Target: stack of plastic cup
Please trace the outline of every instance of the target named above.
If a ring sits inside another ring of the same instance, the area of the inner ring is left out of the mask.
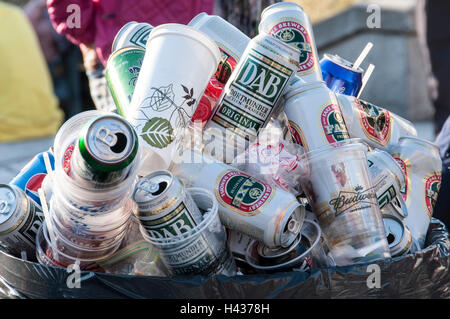
[[[99,186],[97,182],[85,182],[81,183],[66,173],[70,161],[73,148],[72,144],[77,141],[81,130],[88,121],[102,115],[109,115],[110,113],[99,111],[87,111],[74,116],[61,127],[55,139],[54,147],[55,163],[55,170],[46,177],[44,189],[52,195],[46,194],[49,220],[46,219],[45,227],[42,226],[37,238],[38,242],[37,257],[40,262],[46,264],[65,267],[78,262],[80,269],[87,269],[96,268],[95,261],[106,258],[117,250],[126,234],[132,216],[133,204],[131,197],[131,191],[137,178],[137,171],[140,158],[139,149],[131,164],[131,168],[121,181]]]

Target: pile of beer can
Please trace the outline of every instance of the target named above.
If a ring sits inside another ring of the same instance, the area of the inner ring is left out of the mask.
[[[437,146],[418,137],[413,124],[388,110],[358,99],[367,78],[357,62],[352,63],[336,55],[327,54],[319,61],[310,20],[299,4],[283,2],[268,6],[262,13],[258,36],[252,39],[218,16],[200,13],[188,25],[166,24],[154,27],[146,23],[129,22],[116,34],[105,74],[116,108],[115,112],[91,111],[77,114],[61,127],[50,150],[37,155],[9,184],[0,185],[0,246],[10,254],[52,266],[67,267],[77,263],[84,270],[109,271],[105,266],[119,255],[130,259],[136,249],[122,251],[124,239],[131,234],[135,241],[145,242],[155,252],[149,258],[134,258],[129,274],[171,276],[182,275],[247,274],[292,271],[308,272],[312,269],[374,262],[422,250],[440,185],[442,166]],[[137,268],[145,262],[150,266]]]

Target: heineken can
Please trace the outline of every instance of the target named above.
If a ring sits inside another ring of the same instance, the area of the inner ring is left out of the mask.
[[[417,137],[416,130],[411,122],[383,108],[379,107],[355,97],[342,94],[336,94],[349,133],[352,138],[361,138],[372,147],[386,150],[388,148],[398,143],[400,137],[407,136]]]
[[[300,231],[305,215],[305,209],[297,200],[294,195],[282,189],[268,184],[228,165],[220,162],[210,163],[186,163],[178,162],[171,168],[174,174],[182,179],[186,185],[208,189],[212,189],[219,204],[219,212],[220,218],[225,227],[238,231],[261,242],[270,247],[288,246],[293,242]]]
[[[108,60],[105,73],[105,77],[112,96],[115,103],[118,114],[125,116],[127,110],[131,101],[145,53],[145,49],[137,47],[128,47],[126,48],[120,49],[111,54]]]
[[[300,5],[290,2],[279,2],[268,7],[261,13],[261,21],[258,28],[260,33],[265,32],[271,34],[301,51],[298,61],[297,74],[304,82],[322,81],[322,75],[320,66],[318,60],[318,55],[314,38],[312,26],[309,18]]]
[[[70,165],[63,164],[67,174],[73,178],[81,187],[92,189],[101,189],[110,188],[116,186],[122,182],[128,177],[138,150],[138,140],[135,132],[132,126],[120,115],[109,114],[96,117],[85,124],[79,133],[79,137],[74,144],[72,152],[65,151],[70,157]]]
[[[319,259],[326,258],[323,250],[320,246],[321,232],[319,225],[311,220],[305,220],[301,232],[290,246],[285,248],[281,247],[274,248],[266,247],[263,243],[255,241],[247,248],[246,259],[249,265],[261,271],[268,272],[281,271],[279,270],[307,272],[319,267]]]
[[[323,146],[348,139],[350,138],[344,118],[334,93],[321,81],[303,84],[300,80],[290,87],[288,91],[285,95],[285,104],[284,111],[287,117],[291,134],[295,142],[303,147],[308,152]]]
[[[208,15],[204,11],[193,18],[188,25],[206,34],[216,43],[220,50],[222,56],[215,76],[221,83],[226,84],[228,80],[244,52],[251,39],[230,23],[219,16],[215,15]]]
[[[124,25],[119,31],[116,35],[113,41],[112,48],[113,53],[116,51],[126,47],[140,47],[145,49],[146,45],[149,35],[153,28],[153,26],[147,23],[140,23],[132,21]]]
[[[192,228],[187,227],[186,212],[185,207],[180,216],[179,212],[175,213],[177,209],[173,212],[165,215],[165,221],[158,221],[166,230],[172,229],[175,232],[168,234],[166,232],[158,234],[149,231],[148,225],[143,224],[142,217],[140,229],[144,238],[151,243],[157,249],[158,253],[167,269],[174,275],[206,275],[221,274],[232,276],[236,274],[236,265],[227,244],[225,229],[221,223],[218,214],[218,206],[213,194],[208,190],[197,188],[188,188],[185,193],[191,195],[194,203],[203,212],[205,212],[204,217],[198,224],[191,223]],[[181,232],[176,231],[179,225],[182,225]],[[164,210],[160,215],[164,214],[167,209],[165,207]],[[184,221],[178,225],[176,224],[184,219]],[[158,214],[154,216],[158,219]],[[159,237],[152,237],[155,235]]]
[[[138,218],[150,237],[157,238],[167,238],[180,235],[192,229],[201,222],[203,218],[201,212],[194,202],[191,196],[186,192],[184,187],[178,178],[173,176],[170,172],[163,170],[156,171],[140,179],[135,188],[132,198],[137,203],[137,208],[135,214]]]
[[[397,146],[393,146],[389,151],[397,161],[404,172],[406,179],[405,185],[401,192],[402,198],[406,204],[408,214],[404,221],[412,233],[413,238],[417,239],[420,247],[423,247],[429,224],[433,213],[433,209],[439,193],[441,182],[442,161],[441,160],[438,147],[432,143],[422,139],[411,137],[401,137]]]
[[[403,221],[397,217],[386,213],[382,210],[383,215],[383,219],[386,235],[387,243],[388,241],[391,257],[396,257],[404,255],[409,253],[412,247],[412,236],[410,231]]]
[[[0,246],[8,252],[16,257],[20,257],[22,252],[26,252],[28,258],[34,259],[36,252],[36,246],[35,242],[37,233],[43,221],[43,213],[36,213],[35,205],[31,199],[26,195],[24,191],[14,185],[0,184]]]
[[[294,75],[298,64],[299,51],[276,38],[266,34],[260,34],[251,40],[235,70],[228,81],[211,117],[205,126],[204,139],[207,141],[214,136],[214,140],[220,144],[206,142],[207,148],[216,147],[221,147],[229,142],[225,136],[227,132],[232,134],[236,141],[238,150],[243,150],[247,141],[255,140],[259,132],[270,121],[270,117],[284,90]]]
[[[400,195],[400,190],[405,184],[405,175],[396,160],[388,153],[381,150],[375,149],[367,154],[367,158],[370,177],[378,200],[379,208],[381,209]]]

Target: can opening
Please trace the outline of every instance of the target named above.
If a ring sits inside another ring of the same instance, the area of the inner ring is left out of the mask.
[[[395,236],[391,233],[389,233],[387,237],[388,244],[391,245],[395,240]]]
[[[165,181],[161,182],[159,182],[158,185],[158,189],[154,192],[150,193],[154,196],[156,196],[164,192],[165,188],[166,189],[168,185],[169,184]]]
[[[9,212],[8,207],[8,202],[5,200],[1,200],[0,203],[0,214],[7,214]]]
[[[111,150],[115,153],[121,153],[125,150],[128,141],[126,135],[122,133],[118,132],[119,133],[115,133],[116,138],[117,136],[117,141],[114,146],[110,147]]]

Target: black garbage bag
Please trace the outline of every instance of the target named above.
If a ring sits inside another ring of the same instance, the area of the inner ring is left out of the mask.
[[[193,298],[235,298],[239,299],[266,298],[450,298],[450,245],[449,234],[444,224],[433,218],[427,236],[426,249],[416,253],[382,261],[376,264],[379,271],[378,284],[371,279],[374,273],[373,265],[365,264],[314,270],[310,273],[290,272],[262,275],[248,275],[229,277],[220,275],[208,278],[199,276],[168,278],[169,277],[132,276],[86,272],[81,272],[81,280],[79,289],[68,284],[71,274],[64,269],[46,266],[31,262],[27,262],[0,252],[0,298]]]

